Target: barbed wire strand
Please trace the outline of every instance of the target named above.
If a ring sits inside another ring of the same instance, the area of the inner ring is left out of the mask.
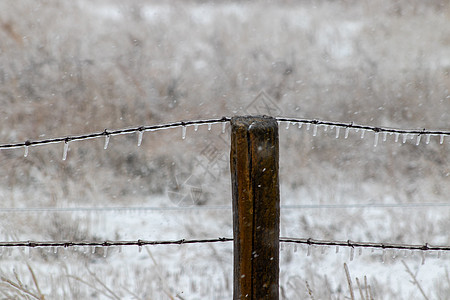
[[[403,129],[383,127],[374,126],[366,125],[359,125],[352,122],[348,123],[328,121],[313,119],[285,118],[287,117],[276,117],[275,119],[280,122],[286,122],[308,124],[314,125],[331,126],[345,128],[350,128],[358,130],[368,130],[373,132],[378,133],[384,132],[389,133],[420,135],[437,135],[450,136],[450,131],[444,130],[437,130],[415,129]]]
[[[210,243],[229,242],[233,241],[233,238],[219,237],[221,238],[209,239],[190,239],[151,241],[146,240],[128,241],[30,241],[8,242],[0,242],[0,247],[24,247],[33,248],[56,247],[62,247],[66,248],[73,247],[102,247],[125,246],[139,246],[166,245],[176,245],[191,244]],[[450,251],[450,246],[445,246],[431,245],[427,243],[418,245],[410,244],[389,243],[367,242],[344,241],[330,240],[320,240],[309,238],[292,238],[282,237],[278,240],[283,243],[292,243],[319,246],[335,246],[355,248],[372,248],[398,250],[410,250],[433,251]]]
[[[107,137],[116,135],[129,134],[140,132],[151,131],[156,131],[173,128],[200,125],[216,124],[219,123],[229,122],[232,119],[228,117],[223,117],[219,119],[192,120],[186,121],[181,121],[170,123],[153,125],[149,125],[115,130],[110,130],[106,129],[101,132],[90,133],[81,135],[77,135],[32,141],[28,140],[24,142],[5,144],[0,145],[0,149],[17,148],[25,147],[42,145],[47,144],[60,143],[62,142],[67,143],[73,141],[77,141],[97,138],[102,137]]]
[[[25,147],[27,152],[27,147],[64,142],[66,147],[69,142],[105,137],[107,138],[114,135],[140,133],[147,131],[157,131],[171,128],[202,125],[211,124],[222,123],[231,121],[231,117],[225,117],[222,118],[199,120],[179,121],[177,122],[153,125],[140,126],[136,127],[114,130],[105,129],[104,131],[85,134],[53,138],[52,139],[34,140],[28,140],[24,142],[11,143],[7,144],[1,144],[0,149],[8,149]],[[281,117],[274,118],[279,122],[285,122],[329,126],[333,126],[341,128],[352,128],[358,130],[369,130],[378,133],[382,132],[394,134],[411,134],[420,136],[425,135],[437,135],[441,136],[441,145],[443,142],[443,136],[450,136],[450,131],[440,130],[412,129],[400,129],[384,127],[380,127],[367,125],[359,125],[352,122],[348,123],[328,121],[313,119],[305,119]]]
[[[280,238],[280,242],[301,244],[319,246],[335,246],[355,248],[367,248],[401,250],[411,250],[434,251],[450,251],[450,245],[443,246],[431,245],[427,243],[418,245],[410,244],[389,243],[367,242],[358,242],[347,240],[348,241],[325,240],[319,240],[308,238],[309,239],[301,238]]]
[[[0,208],[0,213],[8,213],[49,212],[128,212],[151,211],[187,211],[210,210],[231,210],[233,206],[225,205],[197,205],[193,206],[187,206],[161,207],[149,206],[127,207],[45,207],[11,208]],[[450,207],[450,203],[442,203],[437,203],[367,203],[319,204],[289,205],[281,205],[280,208],[289,210],[302,209],[335,209],[358,208],[413,208],[436,207]]]
[[[150,241],[146,240],[126,241],[30,241],[8,242],[0,242],[0,247],[27,247],[31,248],[54,247],[62,247],[66,248],[71,247],[101,247],[124,246],[139,246],[162,245],[175,245],[190,244],[211,243],[226,242],[234,240],[231,238],[219,237],[221,238],[209,239],[188,239],[172,240]]]

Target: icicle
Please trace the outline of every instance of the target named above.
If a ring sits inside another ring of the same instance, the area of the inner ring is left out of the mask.
[[[297,248],[297,244],[294,244],[294,253],[296,253],[298,249]]]
[[[31,247],[28,247],[27,251],[28,249],[28,259],[32,259],[32,255],[33,256]]]
[[[107,134],[105,136],[104,150],[105,150],[107,149],[109,144],[110,136],[111,135]]]
[[[182,128],[182,139],[185,139],[186,137],[186,126],[183,125]]]
[[[298,128],[301,129],[303,124],[299,122],[298,124]]]
[[[228,123],[224,122],[222,124],[222,134],[224,134],[226,130],[226,124]]]
[[[318,125],[316,124],[314,124],[313,131],[313,136],[316,136],[317,135],[317,131]]]
[[[108,253],[107,254],[108,250],[108,247],[103,247],[103,257],[106,258]]]
[[[336,246],[335,254],[336,253],[340,252],[339,251],[339,246]]]
[[[62,160],[65,161],[67,157],[68,148],[69,142],[66,140],[64,143],[64,147]]]
[[[308,258],[311,254],[311,245],[308,245],[307,252],[307,253]]]
[[[387,138],[387,132],[383,132],[383,142],[386,142]]]
[[[405,257],[406,259],[407,255],[407,250],[403,250],[403,257]]]
[[[379,132],[375,132],[374,143],[374,147],[377,147],[378,143],[379,136]]]
[[[354,247],[351,247],[350,250],[350,261],[353,261],[354,255]]]
[[[361,139],[363,139],[365,135],[366,130],[364,129],[362,129],[361,132]]]
[[[444,140],[444,136],[442,133],[440,136],[440,144],[443,144]]]
[[[348,137],[350,128],[348,127],[346,127],[345,132],[345,134],[344,138],[347,139]]]
[[[324,124],[323,126],[324,128],[324,132],[327,132],[328,130],[328,125]]]
[[[340,131],[340,127],[336,126],[336,136],[335,136],[337,140],[339,137]]]
[[[25,157],[29,156],[28,155],[29,150],[29,146],[27,145],[25,145],[24,156]]]
[[[285,250],[289,253],[291,251],[291,247],[292,248],[290,243],[287,243],[285,246],[286,249]],[[257,251],[252,252],[254,253],[254,258],[258,257],[259,255],[255,252]]]
[[[422,260],[421,264],[424,265],[425,261],[425,252],[423,249],[421,252]]]
[[[138,247],[138,252],[141,253],[142,251],[142,247],[140,244]]]
[[[95,254],[96,250],[96,248],[94,245],[91,249],[91,253],[94,254]]]
[[[417,147],[420,143],[421,138],[421,134],[418,134],[417,137],[416,141],[416,145]]]
[[[140,130],[138,133],[138,142],[137,146],[140,147],[142,143],[143,137],[143,130]]]
[[[286,129],[287,130],[288,130],[290,126],[290,123],[292,122],[288,121],[287,120]]]
[[[386,258],[386,249],[383,249],[382,258],[382,262],[384,265]]]
[[[208,123],[208,131],[211,131],[212,124],[210,123]]]
[[[306,128],[306,130],[310,130],[311,124],[309,123],[307,123]]]
[[[426,144],[428,145],[430,142],[431,135],[429,134],[427,134],[426,137]]]
[[[408,135],[409,134],[405,133],[402,135],[403,141],[401,142],[406,143],[407,137],[408,139]]]
[[[57,254],[58,250],[58,247],[54,246],[56,247],[53,247],[53,253],[56,254]]]
[[[395,133],[395,142],[397,143],[399,139],[400,133],[396,132]]]
[[[198,130],[199,125],[198,124],[194,124],[194,131],[197,132]]]

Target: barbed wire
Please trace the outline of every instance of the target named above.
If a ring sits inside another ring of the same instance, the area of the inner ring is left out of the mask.
[[[4,208],[0,208],[0,213],[15,213],[64,212],[129,212],[152,211],[187,211],[210,210],[231,210],[233,206],[227,205],[195,205],[193,206],[165,206],[161,207],[153,206],[145,206],[127,207],[125,206],[117,207],[39,207],[13,208],[15,207]],[[292,205],[280,205],[280,208],[289,210],[300,209],[334,209],[357,208],[413,208],[436,207],[450,207],[450,203],[444,203],[441,202],[437,203],[352,203],[330,204],[314,204]]]
[[[290,238],[284,237],[280,238],[280,242],[301,244],[319,246],[334,246],[356,248],[368,248],[377,249],[406,250],[411,250],[434,251],[450,251],[450,245],[439,246],[437,245],[431,245],[427,243],[418,245],[410,244],[389,243],[369,242],[358,242],[347,240],[348,241],[326,240],[318,240],[310,238],[307,239],[303,238]]]
[[[157,131],[172,128],[183,127],[183,139],[185,136],[185,128],[189,126],[209,125],[220,123],[230,122],[232,118],[225,116],[221,118],[198,120],[179,121],[177,122],[153,125],[148,125],[122,129],[112,130],[105,129],[104,131],[85,134],[60,137],[50,139],[34,140],[28,140],[24,142],[19,142],[0,145],[0,149],[20,148],[25,147],[25,157],[28,152],[28,147],[42,145],[65,142],[65,146],[63,159],[65,159],[69,142],[105,137],[105,148],[108,146],[109,136],[126,134],[139,133],[139,137],[138,146],[142,140],[142,133],[148,131]],[[279,122],[288,122],[288,127],[290,123],[314,125],[316,130],[317,126],[326,126],[335,127],[337,131],[335,136],[339,137],[339,128],[360,130],[365,131],[369,130],[375,132],[377,138],[379,133],[392,134],[396,134],[396,142],[400,134],[404,134],[404,140],[407,135],[418,135],[417,143],[420,143],[420,137],[424,135],[427,136],[427,144],[429,141],[429,136],[440,136],[440,143],[442,144],[445,136],[450,136],[450,131],[442,130],[410,129],[401,129],[364,125],[359,125],[352,122],[348,123],[311,119],[307,119],[280,117],[274,118]],[[346,131],[346,136],[349,134]]]
[[[0,242],[0,246],[5,248],[14,247],[43,248],[48,247],[62,247],[66,248],[73,247],[103,247],[126,246],[134,246],[171,245],[210,243],[231,242],[234,238],[221,237],[213,239],[188,239],[172,240],[150,241],[146,240],[126,241],[29,241],[7,242]],[[432,251],[450,251],[450,245],[431,245],[427,243],[423,244],[410,244],[390,243],[368,242],[343,241],[331,240],[320,240],[309,238],[297,238],[281,237],[278,242],[285,243],[291,243],[308,245],[313,246],[331,246],[357,248],[367,248],[388,250],[409,250]]]
[[[352,122],[348,123],[340,122],[326,121],[314,119],[302,119],[296,118],[276,117],[275,119],[280,122],[298,123],[315,125],[330,126],[345,128],[350,128],[360,130],[367,130],[372,131],[376,133],[380,133],[384,132],[389,133],[408,134],[417,135],[439,135],[450,136],[450,131],[442,130],[437,130],[417,129],[403,129],[383,127],[374,126],[366,125],[359,125]]]
[[[5,144],[0,145],[0,149],[17,148],[41,145],[57,143],[61,143],[62,142],[67,143],[73,141],[77,141],[97,138],[102,137],[107,137],[116,135],[129,134],[150,131],[156,131],[173,128],[190,126],[194,126],[214,124],[228,122],[232,119],[228,117],[223,117],[219,119],[192,120],[153,125],[140,126],[136,127],[122,129],[112,130],[105,129],[104,131],[85,134],[53,138],[51,139],[36,140],[34,141],[28,140],[24,142]]]
[[[8,242],[0,242],[0,247],[27,247],[32,248],[55,247],[62,247],[66,248],[73,247],[102,247],[125,246],[136,246],[143,247],[141,246],[160,245],[173,245],[192,244],[209,243],[228,242],[234,240],[231,238],[219,237],[221,238],[209,239],[188,239],[172,240],[150,241],[146,240],[126,241],[30,241]]]

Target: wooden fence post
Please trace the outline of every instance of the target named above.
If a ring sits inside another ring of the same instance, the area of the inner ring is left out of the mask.
[[[265,116],[248,116],[244,117],[232,117],[231,122],[231,149],[230,158],[232,182],[233,209],[234,251],[234,285],[233,298],[258,300],[263,299],[279,299],[279,225],[280,221],[279,170],[279,162],[278,123],[274,118]]]

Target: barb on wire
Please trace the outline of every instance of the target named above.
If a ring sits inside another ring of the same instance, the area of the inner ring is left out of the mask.
[[[66,248],[71,247],[101,247],[124,246],[131,246],[164,245],[173,245],[192,244],[209,243],[228,242],[234,240],[231,238],[219,237],[221,238],[209,239],[187,239],[173,240],[151,241],[146,240],[128,241],[29,241],[7,242],[0,242],[0,247],[27,247],[31,248],[44,247],[62,247]]]
[[[376,133],[386,132],[387,133],[410,134],[417,135],[435,135],[450,136],[450,131],[442,130],[411,129],[400,129],[384,127],[380,127],[367,125],[359,125],[352,122],[348,123],[328,121],[313,119],[287,118],[288,117],[276,117],[276,120],[280,122],[284,122],[299,123],[315,125],[331,126],[345,128],[350,128],[360,130],[367,130],[372,131]]]
[[[347,241],[325,240],[319,240],[308,238],[309,239],[301,238],[280,238],[280,242],[289,243],[293,243],[309,245],[324,246],[338,246],[356,248],[374,248],[383,249],[406,250],[411,250],[434,251],[450,251],[450,245],[440,246],[435,245],[431,245],[427,243],[420,245],[389,243],[365,242],[356,242],[348,240]]]
[[[102,132],[90,133],[81,135],[77,135],[32,141],[28,140],[24,142],[5,144],[0,145],[0,149],[17,148],[25,147],[28,151],[28,147],[33,146],[56,143],[62,143],[60,142],[68,143],[72,141],[75,141],[91,139],[102,137],[106,137],[107,140],[110,136],[117,135],[136,133],[141,133],[145,131],[155,131],[172,128],[181,127],[209,124],[214,124],[219,123],[228,122],[232,119],[228,117],[223,117],[219,119],[194,120],[186,121],[180,121],[172,123],[142,126],[135,127],[123,129],[114,130],[110,130],[106,129]],[[105,147],[107,147],[107,143]]]

